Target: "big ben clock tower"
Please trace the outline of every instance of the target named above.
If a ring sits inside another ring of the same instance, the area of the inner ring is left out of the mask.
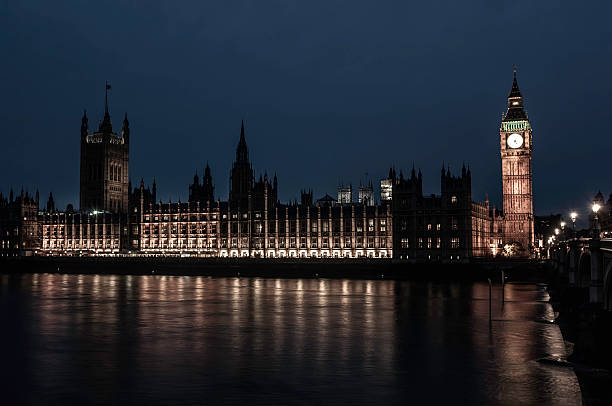
[[[524,250],[522,255],[530,255],[534,245],[533,193],[532,184],[532,150],[533,140],[531,127],[523,105],[523,98],[518,86],[515,67],[513,84],[508,98],[507,111],[501,123],[500,134],[500,145],[502,164],[502,176],[504,223],[504,244],[519,243]]]

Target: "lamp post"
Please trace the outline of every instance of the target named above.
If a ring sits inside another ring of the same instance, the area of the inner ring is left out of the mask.
[[[577,212],[574,211],[570,213],[570,217],[572,222],[573,228],[574,239],[575,237],[576,239],[576,232],[575,223],[578,215]]]
[[[597,241],[600,237],[600,231],[601,231],[598,219],[598,212],[601,208],[600,204],[596,203],[593,203],[592,207],[593,215],[594,213],[593,228],[593,239],[597,239]]]
[[[566,240],[565,229],[566,223],[565,221],[561,221],[560,223],[561,231],[561,237],[564,242]]]

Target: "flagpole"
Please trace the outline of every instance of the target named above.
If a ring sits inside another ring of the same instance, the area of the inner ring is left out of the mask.
[[[108,113],[108,102],[107,98],[108,90],[108,81],[105,81],[105,113]]]

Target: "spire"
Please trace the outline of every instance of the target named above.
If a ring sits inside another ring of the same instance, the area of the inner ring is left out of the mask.
[[[81,135],[82,137],[86,137],[88,132],[88,119],[86,114],[86,110],[84,108],[83,113],[83,114],[81,126]]]
[[[513,82],[511,90],[508,96],[508,98],[521,97],[522,99],[522,95],[519,89],[517,81],[517,69],[516,65],[514,65],[513,72]]]
[[[206,167],[204,172],[204,176],[206,177],[210,177],[211,175],[211,171],[208,163],[207,161]]]
[[[514,65],[513,82],[510,92],[508,96],[507,111],[502,121],[527,120],[527,115],[524,110],[523,101],[523,97],[519,89],[517,79],[517,69]]]
[[[249,158],[248,157],[248,149],[245,138],[244,121],[243,119],[241,123],[241,128],[240,139],[237,147],[236,154],[236,161],[239,162],[244,162],[248,163]]]
[[[47,211],[50,212],[54,212],[55,210],[55,204],[54,199],[52,193],[50,193],[47,203]]]
[[[125,112],[123,123],[122,132],[122,137],[127,140],[129,140],[130,129],[129,128],[129,122],[127,112]]]
[[[197,173],[197,169],[195,170],[194,179],[194,185],[197,184],[199,184],[199,178]]]

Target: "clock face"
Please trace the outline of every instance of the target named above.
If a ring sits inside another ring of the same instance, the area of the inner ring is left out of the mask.
[[[515,149],[521,147],[523,144],[523,138],[520,134],[516,133],[512,133],[514,134],[509,135],[507,139],[507,145],[511,148]]]

